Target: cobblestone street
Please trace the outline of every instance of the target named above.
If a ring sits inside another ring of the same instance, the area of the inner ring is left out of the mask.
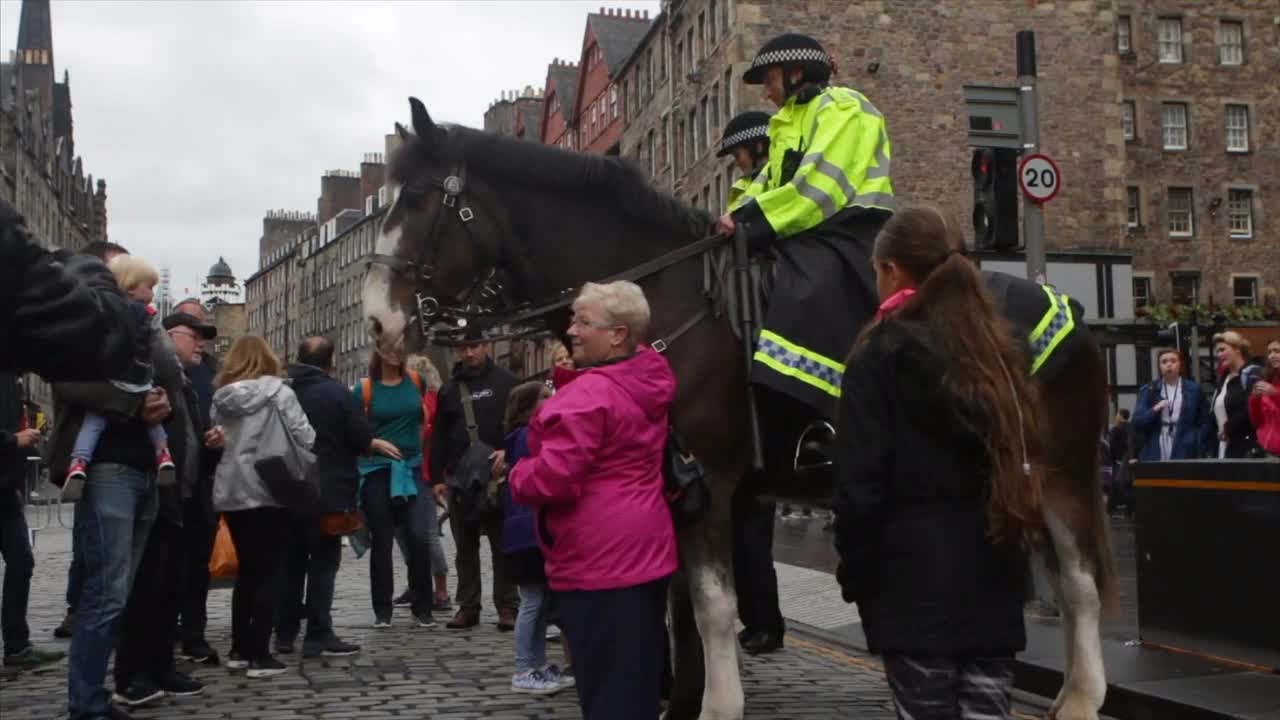
[[[496,614],[487,607],[480,626],[468,631],[445,631],[440,613],[441,627],[429,631],[410,625],[407,611],[398,614],[390,630],[372,630],[368,596],[368,564],[345,549],[335,605],[335,623],[342,638],[363,645],[363,654],[350,658],[301,661],[298,655],[280,657],[293,667],[289,673],[273,679],[254,681],[220,667],[183,666],[208,686],[202,696],[177,700],[166,699],[149,708],[133,711],[139,718],[252,718],[256,720],[325,719],[371,720],[402,717],[448,719],[480,718],[567,719],[580,717],[572,689],[547,699],[515,694],[509,691],[512,635],[496,631]],[[748,718],[893,718],[889,694],[875,660],[792,635],[784,652],[760,658],[746,657],[744,672]],[[37,566],[29,616],[34,641],[45,648],[64,648],[67,644],[53,639],[51,631],[61,618],[67,568],[70,558],[70,532],[54,523],[37,535]],[[48,720],[65,717],[66,661],[39,672],[5,679],[0,687],[0,718],[7,720]],[[230,588],[213,589],[209,596],[210,642],[224,655],[229,648]],[[560,646],[553,642],[548,649],[552,662],[563,662]],[[782,583],[817,582],[821,579],[782,576]],[[487,552],[483,551],[486,593],[489,587]],[[404,588],[403,566],[399,566],[397,588]],[[446,538],[448,558],[453,559],[452,539]]]

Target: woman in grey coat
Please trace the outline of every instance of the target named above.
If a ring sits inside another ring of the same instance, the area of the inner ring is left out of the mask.
[[[311,449],[316,435],[292,390],[283,382],[281,363],[262,337],[245,335],[234,343],[215,382],[212,412],[213,424],[222,426],[225,434],[225,449],[214,477],[213,502],[215,510],[224,514],[240,562],[232,600],[232,647],[225,666],[231,669],[245,669],[249,678],[265,678],[282,673],[286,667],[267,652],[280,591],[279,586],[287,546],[288,510],[272,496],[255,469],[254,462],[271,456],[291,457],[295,446]]]

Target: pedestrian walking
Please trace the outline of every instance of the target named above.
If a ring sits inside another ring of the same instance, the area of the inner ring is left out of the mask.
[[[1264,370],[1260,374],[1260,379],[1254,384],[1249,397],[1249,412],[1251,421],[1254,425],[1258,442],[1261,448],[1271,457],[1280,457],[1280,378],[1280,337],[1268,344]]]

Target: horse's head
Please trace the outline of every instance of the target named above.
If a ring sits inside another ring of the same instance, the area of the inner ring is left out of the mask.
[[[413,134],[397,123],[401,145],[390,157],[388,171],[395,198],[384,218],[363,286],[363,302],[370,333],[379,348],[391,348],[401,341],[412,348],[420,345],[432,335],[460,334],[464,326],[493,311],[501,300],[502,290],[498,280],[501,263],[501,239],[510,226],[504,209],[478,178],[468,176],[462,153],[449,128],[434,123],[421,101],[411,97]]]

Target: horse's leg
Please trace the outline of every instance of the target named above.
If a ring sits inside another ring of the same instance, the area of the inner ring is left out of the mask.
[[[673,680],[666,720],[695,720],[700,713],[704,681],[704,666],[701,641],[695,619],[690,589],[689,574],[692,569],[691,562],[684,550],[685,542],[681,539],[682,567],[671,579],[670,598]]]
[[[1101,645],[1101,624],[1102,602],[1096,576],[1097,571],[1081,550],[1082,544],[1055,507],[1048,505],[1045,513],[1046,523],[1058,560],[1054,581],[1062,611],[1066,661],[1064,671],[1064,683],[1049,712],[1049,717],[1058,720],[1096,720],[1107,690]]]

